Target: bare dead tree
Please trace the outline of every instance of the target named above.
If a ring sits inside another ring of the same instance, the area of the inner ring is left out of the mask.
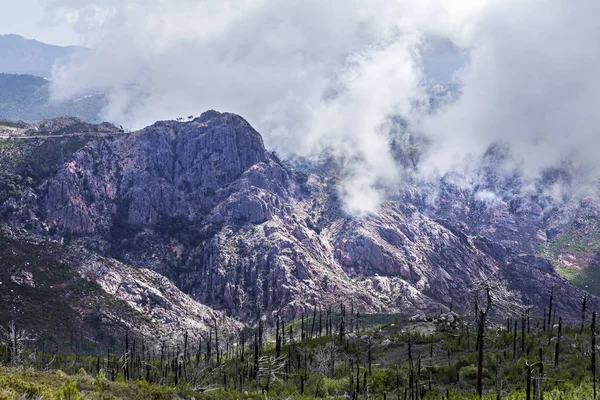
[[[557,367],[559,363],[560,351],[560,347],[562,336],[562,318],[563,317],[559,318],[559,322],[558,329],[557,338],[555,350],[555,359],[554,363],[555,367]]]
[[[257,386],[260,378],[266,379],[264,390],[268,393],[273,382],[277,381],[284,375],[285,361],[285,357],[263,356],[259,356],[257,366],[258,366],[257,375]]]
[[[525,354],[525,342],[526,322],[526,316],[524,312],[521,316],[521,353],[524,354]]]
[[[543,383],[544,377],[544,370],[543,353],[543,349],[540,345],[539,352],[539,362],[538,360],[539,366],[539,390],[540,398],[544,399],[543,398],[544,394],[544,387]]]
[[[582,301],[581,320],[581,327],[580,331],[583,332],[584,328],[584,324],[586,312],[587,300],[587,294],[582,297]]]
[[[591,346],[592,344],[591,353],[591,371],[593,375],[593,389],[594,399],[597,399],[596,392],[596,335],[596,312],[594,311],[592,315],[592,320],[590,330],[591,328]]]
[[[277,312],[276,319],[276,357],[280,357],[281,349],[280,327],[280,318],[278,313]]]
[[[33,334],[26,330],[19,329],[14,320],[11,320],[6,327],[0,327],[0,342],[5,344],[9,364],[14,365],[20,365],[23,361],[22,357],[27,343],[28,343],[34,340]]]
[[[476,343],[478,351],[477,382],[477,392],[480,398],[482,398],[483,382],[483,367],[484,345],[485,325],[486,319],[491,308],[492,304],[491,286],[487,283],[481,288],[485,291],[486,299],[486,304],[485,308],[478,308],[478,327]]]
[[[501,278],[492,275],[486,278],[475,281],[474,297],[475,301],[477,331],[476,344],[476,351],[478,352],[477,377],[477,393],[482,399],[483,383],[483,366],[484,350],[485,328],[489,313],[493,306],[495,310],[511,315],[519,315],[525,312],[525,307],[512,292],[501,291],[501,286],[491,282],[501,282]],[[515,337],[516,335],[516,326],[515,328]]]
[[[532,365],[526,362],[526,400],[531,400],[531,393],[532,369]]]
[[[315,358],[316,370],[321,373],[330,375],[330,373],[332,370],[332,365],[335,365],[336,346],[334,342],[329,342],[324,346],[318,348],[315,353]]]
[[[551,331],[553,327],[552,320],[553,300],[554,294],[554,287],[552,287],[550,291],[549,305],[548,318],[547,324],[550,329]]]

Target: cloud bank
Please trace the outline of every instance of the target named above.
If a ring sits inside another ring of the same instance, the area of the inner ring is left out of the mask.
[[[349,212],[372,212],[403,179],[403,171],[395,159],[394,141],[408,133],[426,138],[430,145],[419,166],[422,176],[446,174],[485,152],[490,145],[502,140],[510,147],[517,166],[533,176],[542,169],[570,158],[595,173],[600,165],[595,154],[600,114],[596,113],[600,76],[595,71],[600,55],[600,5],[592,0],[573,2],[554,0],[421,1],[397,0],[344,0],[291,2],[274,0],[148,0],[142,3],[134,0],[45,0],[48,13],[65,18],[94,50],[54,68],[52,95],[59,101],[92,89],[106,91],[110,100],[103,117],[136,129],[157,120],[197,114],[207,109],[235,112],[247,118],[264,136],[268,146],[285,155],[315,156],[326,151],[340,162],[344,174],[339,186]],[[429,99],[434,80],[447,82],[453,80],[462,87],[459,99],[431,111]],[[464,53],[468,63],[461,68]]]

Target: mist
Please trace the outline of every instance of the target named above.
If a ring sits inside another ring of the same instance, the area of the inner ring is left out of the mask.
[[[400,188],[408,172],[396,160],[392,143],[401,135],[422,138],[428,143],[416,172],[421,179],[432,179],[458,171],[463,173],[495,143],[504,142],[512,154],[507,170],[517,169],[533,182],[546,168],[570,162],[579,171],[585,171],[578,181],[596,184],[600,162],[595,155],[600,115],[595,112],[600,86],[600,77],[595,71],[600,55],[600,5],[591,0],[575,2],[553,0],[505,1],[421,1],[347,0],[288,2],[269,0],[230,1],[150,0],[145,2],[108,0],[84,2],[73,0],[46,0],[46,13],[68,20],[93,50],[54,66],[52,85],[53,100],[64,100],[90,90],[104,91],[110,99],[102,117],[136,130],[158,120],[198,114],[207,109],[239,113],[263,134],[267,147],[285,156],[297,155],[315,159],[325,151],[344,167],[339,187],[347,211],[358,215],[375,211],[381,203]],[[454,83],[460,87],[460,97],[432,107],[431,92],[437,87]],[[494,199],[493,193],[483,193],[481,198]],[[401,116],[402,126],[394,122]]]

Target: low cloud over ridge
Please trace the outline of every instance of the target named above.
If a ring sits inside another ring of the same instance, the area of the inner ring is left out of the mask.
[[[595,113],[600,77],[595,71],[600,54],[600,5],[591,0],[575,2],[552,0],[424,1],[350,0],[283,2],[274,0],[222,1],[163,0],[133,1],[99,0],[84,3],[73,0],[47,0],[47,12],[67,18],[95,50],[56,66],[53,77],[53,98],[66,99],[91,89],[107,90],[110,101],[103,117],[137,129],[158,119],[189,115],[211,108],[243,114],[265,137],[268,146],[286,155],[318,156],[325,150],[345,166],[340,187],[348,211],[355,213],[372,212],[402,180],[403,171],[395,161],[391,142],[407,132],[425,137],[430,145],[421,161],[420,171],[427,178],[465,167],[465,161],[481,155],[493,142],[504,141],[514,154],[515,166],[534,177],[543,168],[571,159],[594,180],[600,163],[595,155],[599,114]],[[460,65],[441,57],[427,57],[442,51],[435,44],[442,41],[469,60],[462,70],[452,71],[461,89],[461,97],[431,112],[428,99],[434,82],[425,72],[437,70],[426,62]],[[403,118],[403,125],[396,123],[398,115]]]

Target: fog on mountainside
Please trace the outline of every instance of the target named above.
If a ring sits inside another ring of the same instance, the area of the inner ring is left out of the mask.
[[[531,187],[546,169],[569,164],[577,171],[579,187],[561,191],[596,196],[594,177],[600,169],[593,150],[598,116],[593,108],[597,100],[599,81],[596,72],[599,7],[594,0],[570,3],[561,0],[514,2],[491,0],[473,3],[456,1],[347,1],[287,3],[272,1],[250,2],[237,6],[227,0],[222,7],[182,0],[167,7],[157,0],[140,5],[134,2],[81,4],[59,0],[48,7],[49,14],[65,12],[78,15],[77,32],[95,42],[93,51],[60,65],[53,74],[52,92],[55,99],[78,97],[82,90],[106,90],[108,102],[102,116],[131,128],[140,128],[156,120],[194,114],[209,108],[242,114],[264,135],[267,145],[285,156],[302,156],[314,161],[325,153],[343,168],[339,189],[347,211],[357,215],[375,211],[378,205],[397,194],[408,181],[405,170],[395,163],[397,144],[415,141],[428,144],[419,157],[418,178],[435,181],[446,174],[461,175],[465,184],[476,180],[469,167],[497,142],[504,142],[513,154],[505,173],[516,170],[528,181],[524,186]],[[460,86],[460,95],[451,102],[435,101],[435,111],[428,100],[439,84]]]
[[[597,313],[600,309],[600,163],[596,153],[600,80],[596,67],[600,58],[600,5],[591,0],[466,1],[462,0],[201,1],[193,0],[41,0],[48,21],[66,23],[91,49],[60,48],[10,35],[0,37],[0,67],[16,73],[0,73],[0,398],[254,399],[277,398],[298,399],[321,398],[432,400],[483,399],[597,400]]]
[[[88,122],[100,122],[100,111],[106,104],[105,96],[101,93],[90,92],[79,97],[59,102],[51,101],[50,82],[40,76],[0,73],[0,119],[16,121],[35,122],[63,116],[72,116]]]

